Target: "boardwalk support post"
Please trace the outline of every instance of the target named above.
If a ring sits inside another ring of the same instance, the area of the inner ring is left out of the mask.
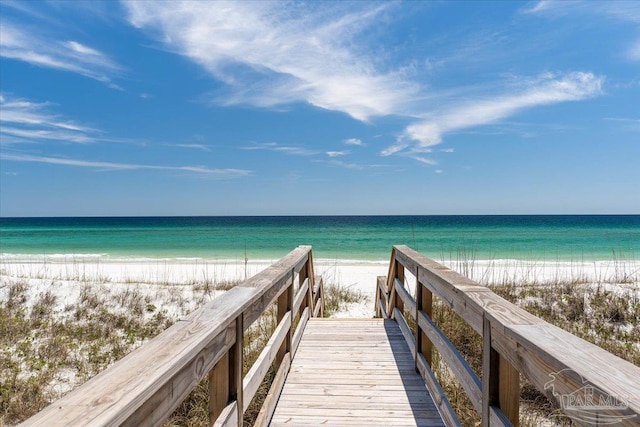
[[[494,349],[491,343],[491,322],[487,317],[483,317],[483,354],[482,377],[482,426],[487,427],[493,424],[492,418],[498,418],[501,424],[519,427],[519,372],[503,357]]]

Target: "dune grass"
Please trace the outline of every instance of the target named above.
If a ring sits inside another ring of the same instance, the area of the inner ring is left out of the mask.
[[[617,268],[608,275],[600,275],[594,279],[579,271],[573,272],[575,279],[557,278],[537,281],[511,280],[505,271],[500,276],[500,280],[492,282],[486,280],[486,275],[479,278],[480,283],[487,286],[499,295],[523,309],[585,340],[597,345],[613,354],[640,367],[640,278],[638,272],[630,269],[620,262],[620,269]],[[475,372],[481,378],[482,352],[482,339],[468,324],[438,298],[434,298],[433,319],[465,358]],[[568,417],[551,417],[551,413],[557,408],[521,374],[521,400],[520,424],[525,427],[573,425]],[[464,427],[474,427],[479,425],[480,419],[463,389],[434,349],[433,369]],[[463,262],[459,272],[472,276],[477,272],[471,262]]]
[[[209,272],[185,285],[177,285],[167,280],[156,283],[151,278],[142,284],[133,280],[114,283],[104,275],[87,274],[83,269],[71,268],[72,278],[52,278],[45,274],[35,280],[39,285],[34,293],[34,278],[3,275],[0,284],[0,371],[0,425],[12,425],[24,420],[161,332],[178,319],[239,282],[214,280],[215,272]],[[498,271],[491,275],[479,269],[476,261],[459,258],[458,271],[468,275],[520,307],[635,364],[640,365],[640,297],[638,273],[621,261],[615,270],[592,279],[578,269],[569,277],[559,276],[543,280],[529,272]],[[481,364],[481,339],[469,326],[436,298],[434,302],[434,319],[479,374]],[[548,418],[554,406],[529,383],[522,380],[522,426],[565,425],[567,420]],[[204,379],[165,424],[169,426],[199,426],[207,423],[208,384]],[[479,420],[464,392],[436,354],[434,358],[434,369],[465,426],[475,426]],[[245,334],[245,372],[249,369],[275,328],[275,309],[271,308]],[[335,277],[325,281],[325,315],[348,310],[349,305],[365,302],[368,296],[355,289],[334,283]],[[274,373],[270,372],[246,414],[246,425],[252,425]],[[169,270],[165,277],[173,276]]]
[[[25,420],[164,330],[176,321],[222,292],[236,286],[240,281],[196,281],[186,286],[137,284],[132,281],[115,285],[77,274],[71,282],[45,278],[38,279],[40,292],[34,293],[28,278],[3,276],[0,285],[4,298],[0,298],[0,426],[13,425]],[[164,424],[168,426],[199,426],[208,423],[208,384],[205,378]],[[276,326],[275,306],[271,306],[244,334],[244,371],[247,372],[264,347]],[[329,282],[325,287],[325,315],[329,316],[347,304],[362,301],[364,294]],[[247,425],[251,425],[258,413],[273,376],[271,371],[246,413]]]

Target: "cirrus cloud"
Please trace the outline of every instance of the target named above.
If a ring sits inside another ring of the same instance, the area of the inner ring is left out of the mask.
[[[591,73],[574,72],[560,76],[546,74],[528,83],[524,89],[520,89],[519,93],[497,96],[489,99],[481,98],[457,105],[452,105],[442,112],[433,114],[420,121],[408,126],[393,145],[382,151],[382,155],[391,155],[408,149],[412,152],[419,153],[430,152],[430,147],[441,143],[444,135],[453,132],[482,125],[492,124],[516,114],[525,109],[563,102],[583,100],[601,94],[604,79]],[[425,163],[422,157],[416,159]]]
[[[298,102],[305,102],[324,109],[343,112],[359,120],[365,121],[373,117],[399,113],[418,91],[418,85],[406,80],[401,70],[381,70],[374,58],[356,48],[355,37],[365,28],[374,24],[381,13],[391,6],[387,4],[353,3],[319,3],[312,7],[296,7],[284,2],[150,2],[126,1],[130,24],[153,33],[168,49],[186,57],[203,67],[215,78],[225,83],[230,91],[219,102],[227,105],[248,104],[263,107],[272,107]]]

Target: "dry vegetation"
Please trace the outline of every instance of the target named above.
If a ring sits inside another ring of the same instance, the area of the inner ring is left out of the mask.
[[[27,279],[5,277],[0,282],[3,297],[0,301],[0,426],[16,424],[26,419],[158,334],[167,328],[179,318],[213,298],[217,292],[230,289],[239,282],[199,282],[184,286],[167,285],[145,286],[129,283],[112,286],[104,280],[99,281],[80,278],[73,283],[51,280],[34,296]],[[205,378],[166,422],[166,426],[200,426],[208,423],[208,384]],[[246,374],[275,329],[275,307],[272,307],[245,332],[244,370]],[[325,284],[326,316],[345,308],[346,304],[362,301],[366,297],[359,292],[329,283]],[[246,414],[246,425],[251,425],[258,413],[273,376],[270,371]],[[57,295],[64,284],[73,296],[62,301]]]
[[[555,279],[541,283],[513,282],[508,280],[487,284],[494,292],[527,311],[636,365],[640,365],[640,293],[638,271],[616,270],[608,277],[599,277],[595,283],[587,281],[584,274],[575,273],[576,280],[568,281]],[[433,318],[475,371],[481,378],[482,352],[482,338],[452,310],[434,297]],[[570,419],[551,415],[557,408],[521,374],[521,425],[535,427],[542,425],[572,425]],[[464,426],[471,427],[479,425],[480,419],[463,389],[434,350],[434,371]]]
[[[0,375],[0,426],[14,424],[22,421],[164,330],[176,320],[214,297],[217,293],[234,287],[238,282],[195,281],[187,285],[123,283],[116,286],[105,279],[83,277],[80,273],[73,283],[41,278],[38,282],[47,284],[34,292],[28,279],[3,277],[0,283]],[[475,278],[518,306],[635,364],[640,365],[640,310],[639,271],[629,271],[623,262],[608,276],[589,281],[582,272],[576,270],[573,281],[560,278],[542,281],[535,277],[526,280],[504,273],[499,281],[488,282],[483,275]],[[434,303],[434,319],[478,374],[481,369],[481,339],[465,322],[435,298]],[[548,417],[554,409],[550,402],[527,381],[522,379],[522,426],[570,425],[566,419]],[[166,423],[167,426],[199,426],[207,423],[208,384],[204,379]],[[476,426],[479,420],[465,393],[435,353],[434,369],[464,426]],[[245,374],[254,362],[275,328],[275,310],[272,306],[245,334]],[[367,297],[358,290],[325,282],[325,315],[343,311],[351,304],[364,302]],[[273,375],[270,371],[246,414],[246,425],[250,425],[257,415]],[[476,270],[473,261],[463,261],[456,270],[471,277]],[[61,287],[71,291],[61,299]]]

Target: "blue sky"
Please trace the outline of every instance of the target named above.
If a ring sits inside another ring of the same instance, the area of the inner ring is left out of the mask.
[[[489,2],[129,2],[46,2],[0,1],[0,216],[427,214],[601,213],[640,213],[640,2],[589,1]]]

